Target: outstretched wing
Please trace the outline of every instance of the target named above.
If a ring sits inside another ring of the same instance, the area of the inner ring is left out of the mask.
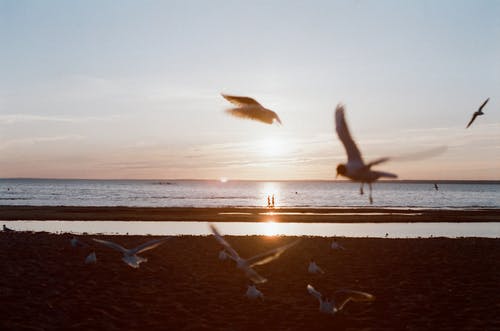
[[[321,293],[317,291],[314,287],[309,284],[308,283],[307,288],[308,293],[315,297],[316,299],[321,300],[322,295],[321,294]]]
[[[240,258],[239,254],[232,248],[230,244],[226,241],[213,224],[209,224],[211,230],[213,234],[216,239],[230,254],[233,260],[236,260]]]
[[[166,238],[162,238],[146,242],[147,243],[142,244],[131,250],[131,253],[134,254],[138,254],[152,249],[157,247],[162,244],[167,240],[171,238],[172,237],[164,237]]]
[[[370,162],[367,165],[366,163],[366,167],[370,168],[371,167],[379,164],[384,163],[390,160],[390,158],[388,157],[383,157]]]
[[[347,154],[348,158],[348,163],[357,163],[363,165],[364,163],[360,152],[357,146],[352,138],[345,120],[344,111],[344,107],[339,104],[336,109],[335,114],[336,130],[339,138],[343,144]]]
[[[248,259],[246,259],[247,263],[250,267],[258,265],[262,265],[270,262],[276,259],[289,248],[295,245],[299,242],[300,242],[300,238],[298,240],[283,246],[277,248],[258,255],[252,257]]]
[[[475,119],[478,115],[477,112],[475,112],[472,117],[470,121],[466,127],[466,128],[470,128],[468,127],[473,123]]]
[[[375,300],[375,296],[365,292],[349,290],[339,290],[334,293],[334,298],[336,305],[336,309],[341,310],[349,301],[360,302],[367,302]]]
[[[484,106],[488,103],[489,99],[488,97],[479,108],[479,109],[477,110],[481,112]]]
[[[93,238],[94,241],[102,244],[108,247],[116,250],[122,253],[127,253],[128,251],[127,249],[120,245],[112,242],[110,241],[102,240]]]
[[[255,99],[248,97],[240,96],[236,96],[221,94],[224,98],[233,104],[241,107],[248,106],[257,106],[262,107]]]

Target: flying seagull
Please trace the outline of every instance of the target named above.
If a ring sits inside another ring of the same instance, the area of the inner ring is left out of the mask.
[[[300,239],[288,244],[258,255],[245,259],[239,256],[239,255],[224,238],[219,232],[213,224],[210,224],[210,228],[213,234],[216,239],[226,250],[228,254],[229,258],[235,261],[237,267],[245,272],[245,275],[256,284],[263,283],[267,281],[267,279],[258,274],[252,267],[265,264],[270,262],[276,259],[289,248],[297,244],[300,240]]]
[[[318,300],[320,304],[319,309],[320,312],[330,314],[334,314],[342,310],[349,301],[360,302],[365,302],[374,301],[375,297],[369,293],[357,291],[349,290],[339,290],[334,293],[332,298],[325,297],[312,286],[307,284],[307,291]]]
[[[253,98],[240,96],[233,96],[229,95],[221,94],[224,98],[236,106],[235,108],[227,109],[226,112],[232,115],[237,117],[250,119],[258,121],[269,124],[273,124],[275,121],[282,125],[282,123],[278,115],[273,111],[265,108]]]
[[[356,182],[361,182],[360,194],[364,193],[363,188],[364,184],[368,183],[370,192],[369,199],[371,204],[373,203],[372,192],[372,183],[381,177],[397,178],[397,175],[391,173],[371,170],[371,167],[385,162],[390,159],[387,157],[381,158],[365,164],[363,160],[360,152],[356,144],[352,138],[345,120],[343,105],[339,104],[336,108],[335,115],[336,129],[338,136],[345,148],[347,154],[348,160],[346,164],[339,164],[337,167],[337,176],[340,175],[344,176]]]
[[[172,237],[164,237],[164,238],[153,240],[140,245],[135,248],[131,249],[127,249],[118,244],[109,241],[97,239],[92,239],[95,241],[120,252],[123,254],[122,260],[131,267],[135,268],[139,268],[140,263],[148,261],[146,258],[136,255],[155,248],[163,243]]]
[[[477,116],[483,115],[484,113],[482,111],[483,107],[488,103],[489,99],[488,97],[478,109],[476,112],[474,112],[472,117],[466,128],[470,128],[468,127],[473,123]]]

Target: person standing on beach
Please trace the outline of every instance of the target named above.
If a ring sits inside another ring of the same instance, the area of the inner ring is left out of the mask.
[[[271,202],[269,194],[267,197],[267,205],[269,209],[271,206]]]
[[[272,198],[272,206],[274,209],[275,205],[275,197],[273,193]]]

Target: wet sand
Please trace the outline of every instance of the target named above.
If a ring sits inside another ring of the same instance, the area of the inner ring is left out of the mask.
[[[325,222],[348,223],[372,222],[500,222],[500,209],[451,210],[435,209],[402,209],[380,208],[169,208],[147,207],[77,207],[55,206],[0,206],[0,220],[109,220],[132,221],[178,221],[251,222],[268,221],[270,213],[274,213],[273,217],[276,221],[285,222]]]
[[[220,248],[214,238],[186,236],[176,237],[157,248],[142,254],[150,260],[138,269],[131,269],[121,261],[120,254],[106,247],[95,245],[98,262],[94,265],[85,265],[83,261],[89,249],[70,247],[70,236],[42,233],[0,232],[0,255],[2,263],[0,282],[0,330],[301,330],[500,330],[500,286],[500,239],[464,238],[401,239],[339,238],[347,251],[331,251],[331,238],[307,237],[275,261],[255,269],[270,281],[257,287],[266,295],[264,302],[252,302],[244,297],[247,281],[242,273],[230,263],[218,261],[217,255]],[[344,288],[366,291],[377,296],[374,303],[349,303],[343,312],[335,316],[319,314],[317,301],[305,291],[308,282],[324,293]],[[249,256],[294,240],[290,238],[250,237],[226,237],[243,256]],[[124,236],[98,236],[131,247],[156,237]],[[311,256],[327,272],[323,276],[307,274],[307,264]],[[81,236],[82,240],[89,242],[91,237]]]

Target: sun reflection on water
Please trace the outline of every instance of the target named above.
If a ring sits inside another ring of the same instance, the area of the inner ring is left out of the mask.
[[[272,221],[268,221],[264,223],[263,224],[263,232],[265,236],[270,236],[270,237],[278,235],[279,227],[276,222]]]

